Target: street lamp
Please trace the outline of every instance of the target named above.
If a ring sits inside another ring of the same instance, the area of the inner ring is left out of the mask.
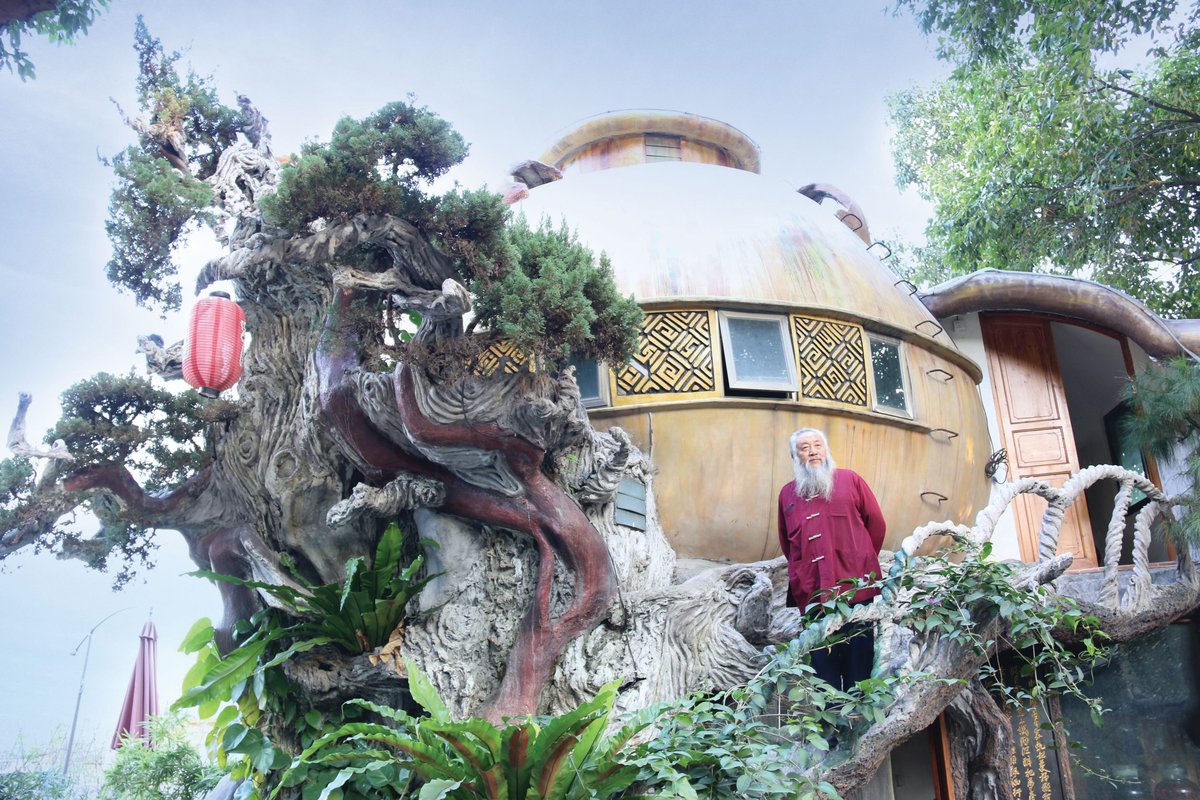
[[[86,643],[85,655],[73,718],[71,726],[63,769],[63,775],[67,776],[71,758],[77,723],[83,692],[93,634],[102,624],[115,615],[131,608],[131,606],[112,612],[94,625],[71,653],[71,656],[75,656],[80,648]]]

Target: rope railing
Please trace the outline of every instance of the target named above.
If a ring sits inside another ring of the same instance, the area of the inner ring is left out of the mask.
[[[1102,558],[1104,572],[1099,604],[1113,610],[1140,608],[1153,601],[1153,587],[1149,556],[1153,524],[1161,514],[1170,516],[1177,500],[1166,495],[1144,476],[1119,466],[1097,465],[1083,469],[1059,487],[1039,478],[1028,477],[998,486],[988,506],[978,513],[973,526],[943,522],[931,522],[917,529],[900,544],[891,573],[892,578],[906,567],[931,536],[950,535],[977,546],[990,540],[1002,515],[1021,494],[1032,494],[1047,500],[1038,537],[1038,562],[1045,562],[1056,557],[1065,514],[1088,488],[1104,480],[1117,481],[1118,487],[1113,512],[1107,527]],[[1138,512],[1134,520],[1132,579],[1125,597],[1121,596],[1119,566],[1135,489],[1143,493],[1148,501]],[[1189,548],[1179,547],[1176,566],[1181,580],[1192,583],[1197,579]]]

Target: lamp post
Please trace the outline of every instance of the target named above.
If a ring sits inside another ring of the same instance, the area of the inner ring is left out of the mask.
[[[63,768],[63,775],[67,776],[73,749],[73,745],[84,686],[93,635],[102,624],[115,615],[131,608],[131,606],[112,612],[94,625],[71,653],[74,657],[80,648],[86,643],[85,655],[77,697]]]

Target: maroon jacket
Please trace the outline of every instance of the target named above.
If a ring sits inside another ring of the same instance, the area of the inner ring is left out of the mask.
[[[878,579],[881,575],[878,556],[885,537],[886,525],[876,498],[867,484],[857,473],[846,469],[836,469],[832,498],[805,499],[797,496],[794,482],[789,482],[779,491],[778,530],[781,548],[787,560],[789,585],[788,605],[804,609],[810,602],[828,599],[820,596],[822,590],[834,588],[844,578],[863,578]],[[858,590],[848,602],[863,603],[879,594],[879,589]]]

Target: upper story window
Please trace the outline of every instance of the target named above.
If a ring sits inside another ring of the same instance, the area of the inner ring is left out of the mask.
[[[763,390],[773,392],[795,392],[797,388],[796,370],[786,318],[777,316],[721,311],[719,317],[728,386],[734,390]]]
[[[910,395],[901,342],[875,335],[869,335],[872,384],[874,389],[874,408],[878,411],[907,416],[911,416]]]
[[[647,162],[658,161],[682,161],[681,137],[661,134],[646,134],[644,138],[645,156]]]

